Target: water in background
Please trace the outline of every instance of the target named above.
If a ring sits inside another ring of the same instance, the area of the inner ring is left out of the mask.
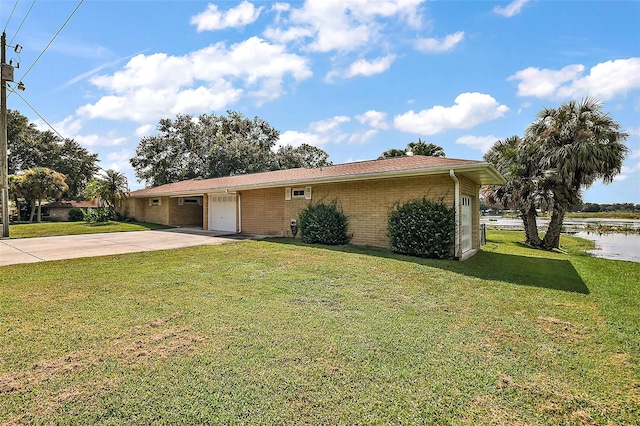
[[[640,229],[640,220],[618,219],[586,219],[572,218],[564,220],[563,230],[573,235],[596,242],[596,250],[590,250],[589,253],[596,257],[618,260],[624,260],[636,262],[640,262],[640,234],[634,233],[607,233],[592,231],[599,228]],[[523,230],[522,220],[507,218],[483,216],[480,221],[490,229]],[[538,230],[545,231],[548,224],[548,219],[537,218]]]
[[[583,238],[591,240],[596,243],[596,249],[587,251],[594,256],[602,258],[640,262],[640,235],[636,234],[620,234],[616,233],[600,234],[593,232],[582,231],[573,235]]]

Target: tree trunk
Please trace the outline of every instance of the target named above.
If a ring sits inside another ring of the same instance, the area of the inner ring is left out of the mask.
[[[530,208],[521,210],[522,215],[521,216],[523,222],[526,240],[525,241],[526,244],[536,247],[541,247],[542,241],[539,236],[537,225],[536,221],[537,213],[534,207]]]
[[[35,213],[36,206],[36,202],[37,201],[33,200],[31,202],[31,208],[29,220],[29,223],[31,223],[33,222],[33,218]]]
[[[560,237],[562,229],[563,222],[565,214],[565,210],[554,205],[554,206],[547,231],[542,242],[542,248],[546,250],[552,250],[560,247]]]
[[[38,200],[37,220],[37,223],[41,223],[41,200]]]

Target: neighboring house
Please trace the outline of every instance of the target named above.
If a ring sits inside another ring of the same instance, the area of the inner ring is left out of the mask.
[[[456,207],[457,233],[454,258],[464,259],[474,254],[479,248],[479,190],[481,185],[504,183],[504,178],[487,162],[424,156],[405,156],[309,169],[301,168],[210,179],[194,179],[131,192],[121,211],[141,221],[181,227],[199,227],[203,229],[234,233],[238,232],[278,236],[291,236],[291,220],[297,220],[299,211],[310,202],[337,200],[349,219],[349,232],[353,234],[351,244],[388,247],[387,225],[388,215],[394,203],[425,197],[434,200],[442,200],[449,206]]]
[[[99,207],[99,199],[85,200],[63,199],[64,200],[50,202],[42,204],[42,217],[48,217],[50,220],[69,221],[69,211],[73,208],[78,208],[83,210],[86,212],[88,208],[95,208]]]

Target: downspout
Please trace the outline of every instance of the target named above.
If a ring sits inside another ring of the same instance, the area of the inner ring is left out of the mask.
[[[239,222],[238,227],[238,233],[242,233],[242,211],[241,194],[239,193],[237,194],[238,200],[238,218]]]
[[[455,174],[453,169],[450,169],[450,177],[454,180],[455,184],[455,193],[454,197],[455,199],[454,203],[455,209],[455,234],[454,257],[460,259],[460,207],[459,209],[460,201],[460,184],[458,179]]]

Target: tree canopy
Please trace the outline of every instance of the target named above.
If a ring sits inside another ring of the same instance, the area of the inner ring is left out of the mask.
[[[445,157],[445,152],[443,148],[432,143],[427,143],[419,138],[418,141],[408,143],[405,149],[401,149],[393,148],[385,151],[377,158],[379,159],[410,155],[421,155],[428,156]]]
[[[9,177],[10,186],[10,190],[14,199],[23,198],[30,204],[31,208],[29,222],[32,223],[37,204],[37,222],[41,222],[41,203],[42,199],[58,198],[68,189],[64,175],[48,168],[40,167],[34,167],[19,175],[13,175]]]
[[[568,101],[555,108],[545,108],[538,113],[535,120],[526,130],[524,138],[514,137],[496,143],[485,155],[484,159],[494,165],[508,180],[504,185],[493,186],[484,190],[487,201],[498,201],[506,206],[520,210],[525,227],[527,243],[548,250],[559,247],[560,235],[565,214],[575,206],[582,203],[582,190],[589,187],[599,179],[608,185],[621,171],[623,162],[629,150],[624,144],[629,135],[620,131],[620,125],[604,112],[602,104],[596,98],[586,98],[581,101]],[[550,224],[544,238],[540,240],[535,220],[536,208],[551,212]]]
[[[329,164],[328,154],[321,149],[306,145],[295,148],[287,145],[273,152],[279,137],[279,131],[273,128],[265,121],[257,117],[250,119],[238,112],[228,111],[227,115],[205,114],[196,117],[179,113],[175,119],[161,119],[158,128],[159,134],[142,138],[137,148],[135,157],[130,160],[139,181],[145,181],[147,186],[155,186],[199,177],[210,178],[267,171],[295,167],[318,167]]]
[[[91,181],[87,187],[86,194],[89,198],[99,198],[106,203],[108,208],[115,209],[118,201],[126,198],[129,194],[129,190],[127,178],[123,173],[110,169],[103,172],[101,176]]]
[[[86,186],[98,170],[98,154],[93,154],[72,139],[64,139],[49,131],[41,131],[23,115],[18,110],[8,110],[7,132],[8,140],[8,174],[14,174],[21,173],[35,167],[45,167],[56,171],[65,175],[68,187],[63,196],[74,197],[82,195]]]

